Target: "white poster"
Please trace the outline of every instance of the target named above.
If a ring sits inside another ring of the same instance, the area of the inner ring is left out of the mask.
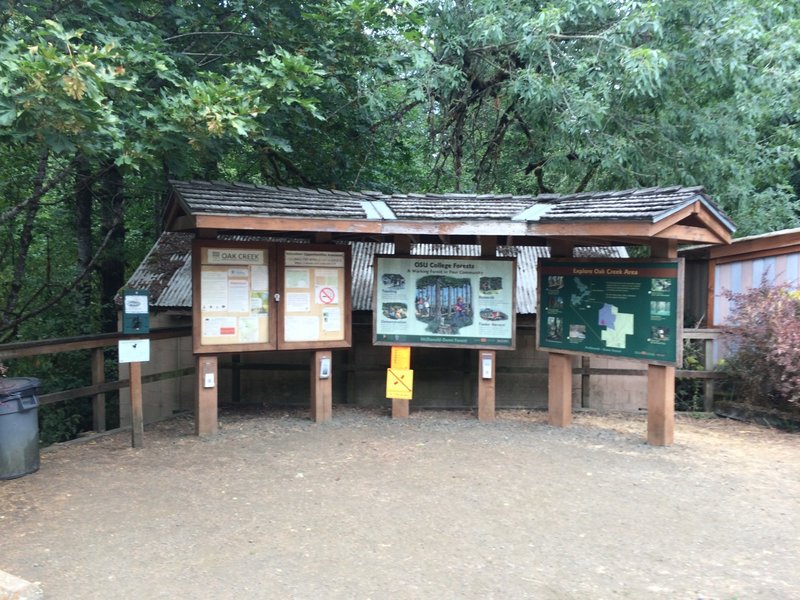
[[[342,330],[342,326],[341,309],[337,307],[333,307],[329,308],[323,308],[322,316],[323,332],[337,332]]]
[[[248,279],[230,279],[228,282],[228,311],[238,313],[250,311],[250,292]]]
[[[202,320],[202,336],[204,337],[237,336],[237,321],[236,317],[204,317]]]
[[[253,291],[268,291],[268,266],[253,266],[251,269],[251,283]]]
[[[304,293],[293,292],[286,294],[286,312],[309,312],[311,307],[310,294]]]
[[[201,311],[228,311],[228,306],[227,272],[222,271],[216,271],[204,270],[201,274]]]
[[[319,337],[320,324],[319,317],[313,316],[286,316],[284,322],[285,329],[284,334],[284,338],[287,342],[310,341],[317,341]]]
[[[146,362],[150,360],[150,339],[138,339],[136,340],[120,340],[118,343],[118,349],[119,363]]]

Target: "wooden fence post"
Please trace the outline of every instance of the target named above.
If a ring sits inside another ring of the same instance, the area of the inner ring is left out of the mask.
[[[93,430],[96,432],[106,432],[106,412],[105,401],[106,397],[105,393],[98,393],[93,396]],[[92,349],[91,365],[92,375],[92,385],[97,385],[105,382],[105,369],[104,348],[101,347]]]

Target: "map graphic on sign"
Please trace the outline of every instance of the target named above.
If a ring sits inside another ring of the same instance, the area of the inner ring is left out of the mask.
[[[584,284],[579,278],[575,278],[574,282],[577,289],[579,293],[573,293],[570,298],[572,306],[577,306],[584,302],[590,295],[591,291],[590,287]]]
[[[634,315],[627,313],[619,313],[618,307],[607,303],[600,309],[598,322],[600,326],[604,326],[607,328],[601,332],[601,339],[606,342],[607,346],[613,348],[626,348],[627,335],[634,335]]]

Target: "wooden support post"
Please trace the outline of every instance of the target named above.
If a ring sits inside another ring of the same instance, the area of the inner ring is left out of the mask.
[[[549,422],[552,426],[561,427],[569,426],[572,421],[572,356],[551,352],[548,355],[548,414]],[[574,244],[568,240],[550,239],[549,244],[551,257],[573,257]]]
[[[590,384],[590,374],[591,360],[589,356],[581,356],[581,408],[589,408],[590,404],[589,398]]]
[[[550,352],[548,360],[548,415],[550,425],[557,427],[565,427],[570,425],[572,421],[572,356],[558,353]]]
[[[647,393],[648,415],[647,440],[650,445],[659,446],[672,445],[674,434],[675,367],[649,364]],[[651,240],[651,258],[677,258],[677,240],[658,240]]]
[[[143,447],[143,412],[142,389],[141,362],[131,362],[129,366],[130,374],[131,417],[132,421],[132,447],[137,448]]]
[[[218,430],[218,358],[214,355],[196,355],[195,362],[196,387],[195,392],[195,431],[197,436],[215,435]]]
[[[651,365],[648,368],[648,421],[647,440],[650,445],[659,446],[666,446],[672,444],[674,436],[674,407],[675,385],[675,366]]]
[[[241,354],[233,354],[231,358],[232,363],[231,368],[232,381],[231,384],[231,400],[237,403],[241,401]]]
[[[411,347],[392,347],[390,357],[390,369],[409,370],[411,365]],[[392,419],[408,418],[410,413],[410,399],[404,398],[391,398],[392,408]]]
[[[105,393],[99,393],[94,395],[93,400],[93,430],[96,432],[106,432],[106,418]],[[91,363],[92,377],[92,384],[97,385],[105,382],[105,361],[103,348],[94,348],[92,351]]]
[[[311,380],[310,384],[311,394],[311,419],[317,423],[330,421],[332,418],[332,352],[329,350],[312,352],[311,359]]]
[[[478,369],[478,420],[483,421],[490,422],[495,420],[496,365],[496,352],[480,350],[478,353],[479,360]]]
[[[395,235],[393,239],[395,246],[394,256],[410,256],[411,246],[412,241],[410,237],[406,235]]]
[[[410,407],[409,409],[410,401],[406,399],[391,398],[392,406],[392,419],[404,418],[408,418],[410,413]]]
[[[496,351],[478,350],[478,420],[490,422],[495,420],[496,414]],[[480,236],[479,240],[482,257],[495,258],[497,251],[497,236]],[[486,365],[484,361],[489,361]]]

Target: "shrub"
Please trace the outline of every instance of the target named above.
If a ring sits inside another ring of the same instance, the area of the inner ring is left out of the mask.
[[[731,353],[725,364],[725,369],[735,381],[740,396],[756,404],[772,406],[786,402],[800,405],[800,295],[784,285],[772,285],[763,278],[759,286],[742,293],[725,293],[726,297],[733,303],[730,323],[722,329],[728,338],[728,347]]]
[[[697,412],[704,410],[704,384],[702,380],[691,378],[677,378],[675,392],[675,411]],[[704,340],[692,340],[686,339],[683,343],[683,369],[688,370],[701,371],[705,370],[704,359]]]

